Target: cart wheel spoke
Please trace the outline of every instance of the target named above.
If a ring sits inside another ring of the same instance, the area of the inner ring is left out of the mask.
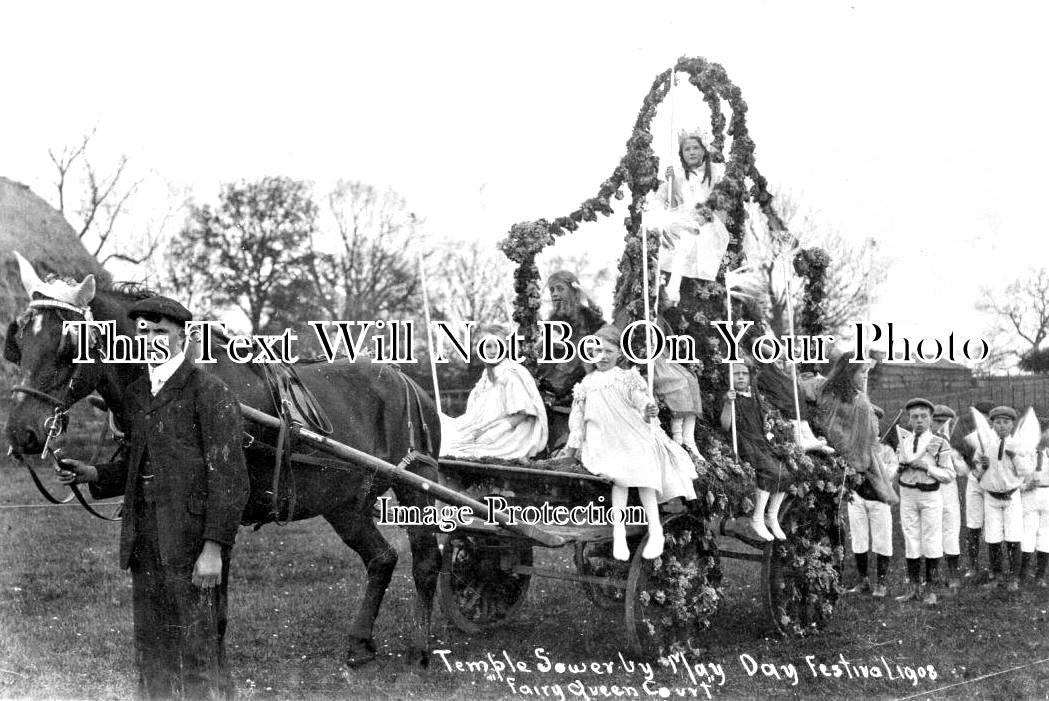
[[[439,585],[441,608],[457,628],[469,633],[476,633],[498,626],[513,616],[523,603],[530,583],[530,576],[512,573],[514,565],[532,565],[532,551],[530,545],[504,538],[487,538],[471,536],[460,536],[451,540],[445,545]]]

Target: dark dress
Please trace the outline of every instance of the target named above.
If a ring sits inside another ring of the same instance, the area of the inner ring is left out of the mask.
[[[551,363],[539,364],[536,374],[538,387],[549,405],[570,407],[572,403],[572,390],[586,375],[583,361],[576,355],[572,360],[559,363]],[[569,324],[572,330],[571,342],[576,343],[585,336],[592,334],[606,324],[598,312],[588,307],[580,307],[578,317],[571,318],[561,315],[553,315],[548,321],[559,321]]]
[[[735,403],[735,412],[740,456],[754,468],[757,488],[774,493],[784,491],[792,484],[792,476],[780,460],[774,456],[767,439],[764,424],[764,416],[758,399],[752,395],[748,397],[737,391]]]

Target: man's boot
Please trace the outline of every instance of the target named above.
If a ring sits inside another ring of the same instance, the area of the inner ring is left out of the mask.
[[[895,597],[895,601],[902,602],[920,600],[920,558],[907,558],[906,563],[908,574],[908,580],[907,591],[902,595]]]
[[[1020,561],[1018,577],[1017,577],[1019,585],[1022,587],[1027,585],[1029,581],[1030,571],[1030,564],[1033,553],[1022,552]]]
[[[945,557],[947,568],[948,586],[952,592],[956,592],[960,587],[960,580],[958,571],[960,555],[946,555]]]
[[[968,566],[963,575],[964,579],[974,579],[978,577],[979,573],[979,554],[982,529],[968,529],[966,533],[966,551],[968,562]]]
[[[939,558],[926,558],[926,588],[922,603],[925,605],[935,605],[938,603],[936,590],[938,586],[938,570]]]
[[[886,597],[888,592],[886,582],[889,564],[891,557],[879,554],[877,556],[877,580],[872,591],[872,596],[878,598],[882,598]]]
[[[860,594],[869,592],[871,588],[868,576],[868,553],[854,553],[857,571],[860,578],[858,583],[846,592],[852,594]]]
[[[987,544],[989,564],[989,571],[987,580],[982,586],[985,588],[991,588],[996,587],[1002,572],[1002,543]]]
[[[1020,542],[1006,542],[1006,549],[1008,553],[1010,567],[1010,572],[1006,587],[1008,591],[1019,591],[1019,582],[1021,554]]]
[[[1046,588],[1049,584],[1046,578],[1047,565],[1049,565],[1049,553],[1038,551],[1036,554],[1036,569],[1035,573],[1036,585],[1040,588]]]

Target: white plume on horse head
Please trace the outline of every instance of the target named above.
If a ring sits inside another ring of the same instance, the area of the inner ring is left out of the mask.
[[[57,278],[45,282],[41,280],[32,264],[18,252],[14,251],[14,255],[18,263],[23,286],[31,301],[35,293],[42,297],[62,302],[81,308],[87,307],[94,298],[96,290],[96,282],[93,274],[88,274],[80,283],[75,285]]]

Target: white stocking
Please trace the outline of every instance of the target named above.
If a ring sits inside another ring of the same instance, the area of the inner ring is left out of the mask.
[[[695,414],[688,414],[682,417],[683,423],[683,429],[684,445],[694,451],[696,455],[700,455],[700,459],[702,459],[695,442],[695,427],[697,418]]]
[[[671,434],[672,440],[676,443],[681,444],[683,440],[683,431],[682,433],[683,419],[680,417],[674,417],[671,421]]]
[[[755,508],[751,518],[753,530],[764,540],[771,541],[775,539],[772,533],[770,533],[765,524],[765,511],[770,499],[770,492],[761,489],[757,489],[755,495]]]
[[[625,561],[630,560],[629,548],[626,537],[626,528],[624,523],[621,522],[617,523],[613,523],[613,556],[616,560]],[[624,486],[613,485],[611,499],[613,508],[619,510],[620,517],[620,521],[625,518],[628,495],[628,488]]]
[[[786,496],[786,492],[779,491],[773,494],[770,499],[767,517],[766,521],[770,531],[778,540],[786,540],[786,535],[782,530],[778,520],[781,506]]]
[[[668,300],[671,306],[676,306],[680,300],[681,288],[683,277],[680,273],[671,273],[671,275],[665,289]]]
[[[642,552],[642,557],[648,559],[658,558],[662,554],[664,547],[664,537],[655,488],[639,488],[639,496],[645,511],[648,522],[648,540]]]

